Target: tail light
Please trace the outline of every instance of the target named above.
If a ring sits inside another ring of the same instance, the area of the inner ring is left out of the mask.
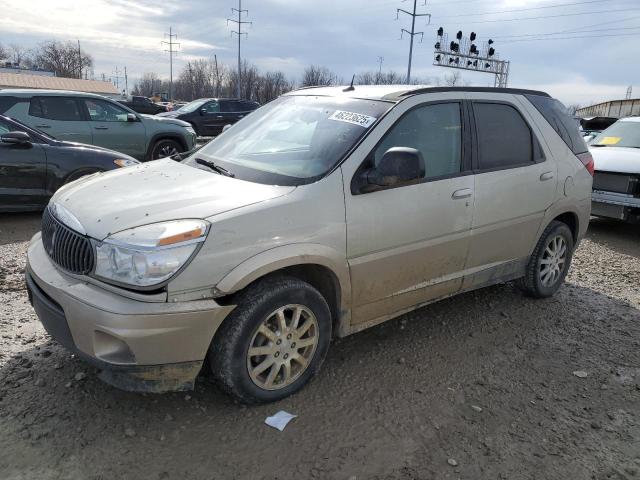
[[[592,177],[593,175],[594,177],[594,161],[592,156],[590,152],[585,152],[576,155],[577,157],[585,167]]]

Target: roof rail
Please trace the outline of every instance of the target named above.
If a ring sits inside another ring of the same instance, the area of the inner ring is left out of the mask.
[[[452,91],[471,92],[503,93],[520,94],[525,95],[525,94],[542,96],[547,97],[551,97],[548,93],[540,91],[524,89],[506,88],[482,87],[426,87],[413,90],[409,90],[401,94],[400,96],[407,96],[424,93],[432,93]]]

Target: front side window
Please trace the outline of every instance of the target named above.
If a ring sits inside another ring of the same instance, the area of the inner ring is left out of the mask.
[[[212,101],[208,103],[203,107],[207,114],[216,113],[220,112],[220,106],[218,102],[216,101]]]
[[[68,97],[54,96],[36,97],[32,98],[30,104],[29,115],[37,117],[60,121],[82,121],[83,119],[76,99]]]
[[[4,134],[9,132],[19,130],[15,128],[12,129],[12,126],[8,123],[1,120],[0,121],[0,135]]]
[[[507,168],[534,163],[533,148],[533,137],[530,129],[521,115],[514,107],[504,104],[474,102],[473,107],[478,139],[478,161],[480,170]]]
[[[196,162],[197,158],[210,161],[223,167],[240,179],[275,185],[299,185],[313,182],[331,170],[372,126],[378,118],[393,105],[389,102],[344,98],[290,95],[281,97],[258,109],[184,161],[188,165],[207,170]]]
[[[200,100],[195,100],[183,106],[176,110],[176,113],[183,114],[190,113],[194,112],[203,106],[208,100],[206,99],[198,99]]]
[[[91,121],[110,122],[128,122],[128,111],[116,105],[106,101],[98,99],[85,99],[84,101],[89,114]]]
[[[461,172],[462,130],[460,103],[447,103],[426,105],[415,108],[406,113],[389,131],[373,153],[373,163],[377,166],[386,151],[393,147],[409,147],[420,151],[424,160],[426,169],[425,178],[432,178],[455,174]]]

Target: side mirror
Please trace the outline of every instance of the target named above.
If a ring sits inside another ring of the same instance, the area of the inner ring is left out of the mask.
[[[404,184],[408,184],[424,178],[425,174],[425,164],[421,152],[413,148],[405,147],[392,147],[384,153],[377,167],[370,169],[365,172],[367,184],[380,187],[390,187]]]
[[[31,139],[29,135],[25,132],[19,131],[14,131],[12,132],[8,132],[0,136],[0,141],[3,143],[15,145],[31,145]]]
[[[135,114],[131,113],[127,113],[127,122],[136,122],[139,120],[137,116]]]
[[[224,132],[230,128],[231,128],[232,125],[231,124],[228,124],[224,125],[224,126],[222,130],[222,132]]]

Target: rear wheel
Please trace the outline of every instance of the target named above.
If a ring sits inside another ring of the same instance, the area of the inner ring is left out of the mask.
[[[215,337],[210,349],[210,364],[214,375],[224,389],[245,403],[261,403],[279,400],[299,390],[317,373],[327,352],[331,336],[331,317],[327,302],[317,290],[305,282],[292,278],[274,278],[257,283],[238,296],[236,308],[226,320]]]
[[[570,266],[574,247],[573,235],[567,225],[561,222],[554,221],[546,228],[538,242],[529,260],[525,276],[518,281],[519,287],[527,294],[533,297],[542,298],[552,296],[559,289],[565,278]]]
[[[171,139],[162,139],[157,141],[156,141],[152,148],[150,155],[151,160],[154,160],[162,158],[170,157],[173,155],[183,152],[184,150],[179,142]]]

